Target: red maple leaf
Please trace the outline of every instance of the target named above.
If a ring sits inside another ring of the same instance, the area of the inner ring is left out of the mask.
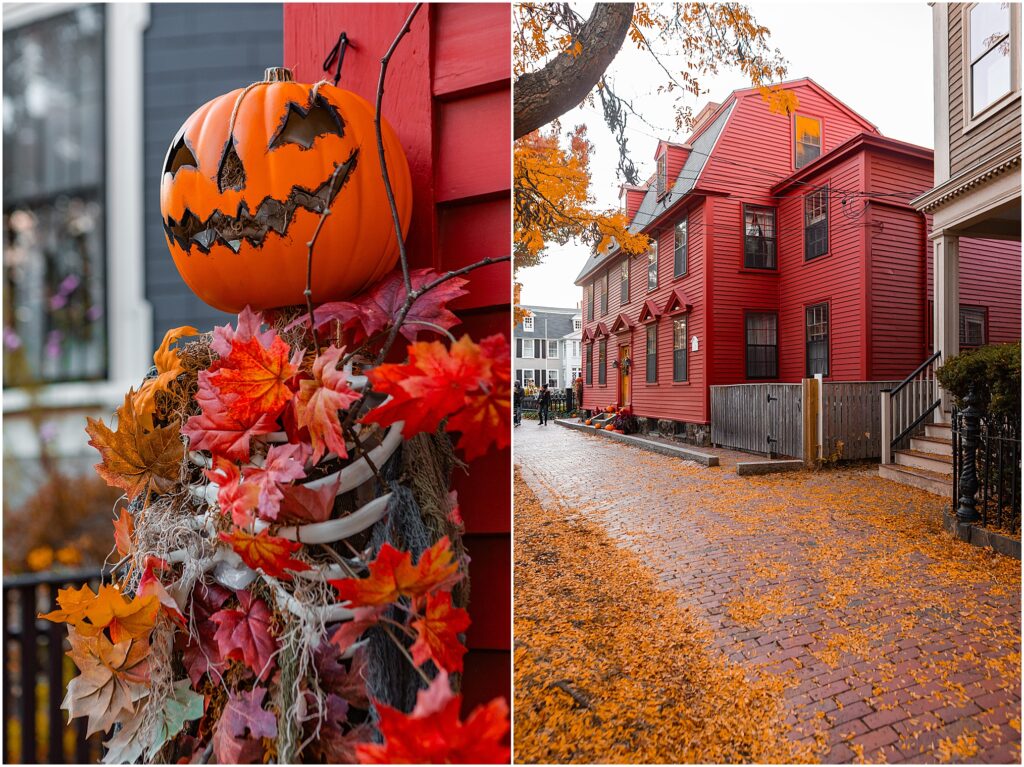
[[[421,432],[433,432],[443,419],[465,407],[467,393],[480,389],[481,381],[488,373],[488,362],[481,356],[479,347],[466,335],[448,349],[440,342],[419,342],[408,346],[409,364],[384,364],[367,373],[375,391],[391,395],[391,400],[372,410],[362,418],[364,422],[386,426],[399,421],[405,421],[402,433],[407,438]]]
[[[382,744],[367,743],[357,745],[357,756],[362,764],[380,764],[507,763],[510,757],[509,748],[501,743],[509,727],[507,703],[498,697],[485,705],[476,707],[464,722],[459,719],[462,695],[452,695],[447,673],[440,671],[428,689],[418,693],[416,706],[410,715],[376,702],[379,717],[378,728],[384,740]]]
[[[353,618],[339,625],[330,636],[329,642],[341,652],[347,651],[354,643],[358,641],[364,632],[371,627],[377,624],[385,609],[385,605],[352,608]]]
[[[278,515],[283,497],[282,486],[294,480],[305,477],[305,463],[309,455],[309,448],[301,443],[274,445],[269,448],[263,466],[258,468],[247,470],[245,477],[245,482],[250,482],[259,489],[258,510],[260,516],[269,520],[276,520]]]
[[[266,575],[284,580],[292,580],[289,570],[296,572],[310,570],[310,565],[303,561],[292,558],[291,555],[302,548],[302,544],[278,537],[272,537],[267,529],[256,535],[241,529],[236,529],[229,533],[219,532],[220,539],[228,543],[251,570],[261,569]]]
[[[426,596],[423,615],[410,624],[417,633],[417,638],[411,649],[412,657],[417,666],[432,659],[437,667],[449,672],[463,671],[463,657],[467,650],[457,635],[467,630],[471,622],[467,610],[453,606],[450,592],[442,591]]]
[[[342,349],[332,346],[319,355],[314,362],[312,370],[313,379],[300,381],[295,403],[298,424],[307,428],[312,442],[314,462],[318,461],[329,448],[340,457],[347,457],[347,452],[338,412],[346,409],[360,399],[360,394],[352,390],[348,385],[345,372],[336,368],[342,354]]]
[[[213,331],[213,338],[211,344],[211,350],[222,358],[230,355],[232,342],[236,339],[243,343],[255,338],[265,347],[271,344],[275,334],[272,328],[261,332],[261,328],[264,322],[262,315],[253,311],[247,305],[238,316],[237,329],[228,324],[223,326],[216,326]]]
[[[280,506],[278,521],[285,519],[298,522],[320,522],[329,519],[333,512],[334,504],[341,481],[340,474],[332,481],[317,489],[311,489],[303,485],[288,484],[280,488],[283,495]]]
[[[383,544],[375,560],[369,564],[369,578],[351,578],[329,581],[337,590],[341,600],[349,602],[354,607],[390,604],[403,596],[415,599],[424,596],[430,592],[458,581],[458,563],[450,547],[449,539],[446,535],[422,554],[414,565],[411,552],[400,552],[387,543]]]
[[[264,751],[261,738],[277,738],[277,723],[274,714],[261,707],[267,690],[261,687],[254,687],[251,691],[235,694],[229,691],[228,700],[218,721],[212,742],[215,756],[218,764],[231,764],[262,763]]]
[[[292,391],[286,384],[298,370],[298,365],[301,361],[302,350],[297,350],[290,359],[291,347],[275,333],[269,345],[265,346],[262,338],[252,337],[243,341],[236,335],[231,341],[230,353],[216,361],[210,367],[209,382],[216,388],[225,404],[229,416],[243,423],[251,423],[261,415],[266,415],[276,419],[292,396]]]
[[[232,593],[228,590],[215,584],[198,583],[193,589],[191,595],[191,616],[196,630],[194,638],[184,631],[176,636],[186,640],[182,648],[182,659],[194,688],[198,686],[203,675],[208,673],[218,681],[225,664],[218,645],[214,638],[218,625],[210,619]]]
[[[214,470],[205,470],[204,473],[210,481],[218,485],[217,503],[221,513],[230,515],[235,525],[241,527],[250,526],[254,520],[254,514],[259,498],[259,487],[252,483],[243,483],[241,473],[237,465],[231,461],[219,456],[214,456]]]
[[[271,614],[265,602],[255,597],[249,591],[235,591],[240,604],[236,609],[223,609],[211,616],[211,620],[219,626],[214,637],[223,658],[241,660],[262,679],[266,677],[271,669],[270,659],[278,647],[277,641],[270,633]]]
[[[198,373],[199,386],[195,398],[201,409],[201,413],[188,419],[180,432],[189,438],[191,450],[203,450],[238,461],[247,461],[250,456],[250,441],[253,436],[271,433],[277,429],[276,419],[267,413],[258,413],[247,419],[235,417],[229,409],[229,401],[238,397],[224,397],[210,381],[211,371],[205,370]]]
[[[401,271],[396,270],[383,278],[356,302],[327,302],[314,311],[314,320],[318,328],[331,321],[338,321],[344,330],[352,330],[356,341],[383,331],[398,314],[407,296]],[[416,298],[405,318],[400,332],[410,341],[415,341],[419,334],[425,332],[437,332],[436,328],[449,329],[459,323],[459,319],[446,307],[449,303],[469,292],[462,287],[469,281],[461,278],[451,278]],[[411,270],[410,282],[414,292],[442,276],[430,268]]]

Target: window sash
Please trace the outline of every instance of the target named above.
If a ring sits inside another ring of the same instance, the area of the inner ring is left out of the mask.
[[[688,270],[688,219],[683,219],[681,222],[677,223],[675,228],[674,269],[674,276],[679,277],[685,275]]]
[[[657,242],[652,242],[648,254],[648,265],[647,269],[648,279],[648,292],[652,291],[657,288],[658,280],[658,251]]]
[[[590,386],[593,382],[593,378],[592,374],[593,370],[593,343],[586,345],[586,376],[585,383]]]
[[[777,269],[776,246],[775,209],[744,206],[744,267],[755,269]]]
[[[827,302],[807,307],[805,311],[806,361],[806,377],[812,377],[819,373],[825,376],[829,376],[829,308]]]
[[[748,379],[763,378],[776,378],[778,374],[778,353],[777,314],[760,312],[746,314],[746,371]]]
[[[586,298],[587,308],[587,319],[591,321],[594,319],[594,283],[592,282],[587,288],[587,294]]]
[[[601,301],[600,312],[602,316],[606,315],[608,310],[608,274],[606,271],[601,279]]]
[[[828,252],[828,187],[824,187],[805,195],[805,228],[804,232],[805,246],[805,261],[824,255]]]
[[[550,358],[558,359],[559,357],[558,341],[554,340],[550,340],[546,343],[548,344],[547,357]]]
[[[686,318],[675,319],[673,325],[673,380],[678,382],[687,381],[687,340],[688,334]]]
[[[657,382],[657,325],[651,325],[646,328],[646,380],[649,384]]]
[[[534,332],[534,323],[535,319],[533,316],[523,317],[523,328],[524,332]]]
[[[821,121],[815,118],[801,115],[796,115],[794,122],[794,166],[798,169],[818,158],[821,154]],[[816,135],[813,135],[804,128],[814,124]]]
[[[974,307],[959,307],[959,346],[971,348],[985,345],[987,341],[986,334],[986,325],[987,313],[984,308]]]
[[[625,305],[629,300],[629,261],[627,256],[620,264],[620,302]]]
[[[607,345],[606,340],[602,339],[599,343],[598,377],[598,384],[606,384],[607,352]]]
[[[662,153],[658,158],[657,163],[657,193],[660,198],[667,193],[667,161],[666,154]]]

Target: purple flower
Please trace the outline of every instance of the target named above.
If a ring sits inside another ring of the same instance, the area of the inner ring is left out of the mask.
[[[66,277],[61,283],[58,289],[58,293],[61,295],[68,296],[78,287],[81,281],[77,275],[71,274]]]
[[[61,341],[63,336],[60,330],[53,330],[48,333],[45,345],[45,353],[48,359],[55,359],[60,355],[61,349]]]
[[[87,311],[86,316],[89,321],[94,322],[100,319],[103,315],[103,307],[98,304],[93,304]]]
[[[5,349],[9,351],[15,350],[21,347],[22,341],[20,337],[12,327],[6,326],[3,332],[3,340]]]
[[[61,309],[67,305],[68,300],[67,296],[60,293],[57,293],[49,298],[49,306],[52,311],[56,311]]]

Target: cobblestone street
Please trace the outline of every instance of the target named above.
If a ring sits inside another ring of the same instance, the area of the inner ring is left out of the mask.
[[[753,679],[769,675],[782,683],[793,738],[814,746],[822,762],[1020,762],[1020,563],[950,539],[941,529],[942,498],[879,479],[873,466],[746,478],[727,468],[706,468],[558,426],[527,421],[514,432],[515,462],[546,511],[586,517],[646,562],[689,614],[709,629],[714,648]]]

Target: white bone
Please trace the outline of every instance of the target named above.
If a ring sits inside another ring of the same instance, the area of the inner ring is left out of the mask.
[[[340,484],[337,491],[338,495],[348,492],[363,484],[374,476],[374,471],[367,459],[376,467],[381,467],[391,456],[402,441],[401,431],[405,423],[400,421],[392,425],[379,445],[371,450],[367,456],[363,456],[344,468],[340,471],[307,483],[303,486],[312,490],[319,489],[333,482],[340,476]]]
[[[319,544],[335,542],[359,533],[376,523],[386,514],[391,495],[388,493],[369,502],[350,515],[321,522],[295,526],[283,527],[277,530],[276,536],[305,544]],[[270,525],[263,520],[257,520],[255,526],[258,533]]]

